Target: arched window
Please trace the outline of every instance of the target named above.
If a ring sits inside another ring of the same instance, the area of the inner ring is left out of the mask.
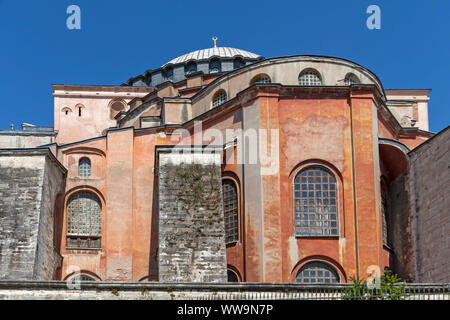
[[[219,60],[213,59],[215,60],[211,60],[209,64],[209,73],[217,73],[221,72],[221,62]]]
[[[386,189],[384,182],[381,182],[381,188],[380,186],[381,196],[381,202],[382,222],[382,231],[383,245],[388,245],[388,223],[387,219],[388,213],[388,200],[387,196]]]
[[[171,68],[166,69],[163,73],[164,82],[165,81],[173,81],[173,69]]]
[[[330,171],[320,166],[311,166],[302,170],[295,176],[294,185],[294,201],[295,223],[295,232],[296,236],[338,236],[338,195],[336,178]]]
[[[227,273],[228,282],[232,282],[234,283],[239,282],[239,280],[237,274],[233,271],[229,269],[228,268]]]
[[[74,276],[70,278],[71,283],[72,282],[79,281],[97,281],[97,280],[90,276],[84,274],[81,274]]]
[[[101,248],[101,215],[102,217],[101,203],[97,196],[90,192],[78,192],[70,197],[68,201],[67,210],[67,248],[74,249],[96,249]]]
[[[213,107],[216,107],[222,104],[227,101],[227,95],[225,91],[224,90],[220,90],[214,95],[213,102]]]
[[[196,72],[197,72],[197,64],[195,62],[192,62],[188,63],[185,67],[185,74],[188,75],[192,74]]]
[[[223,195],[223,207],[224,211],[225,231],[225,237],[226,243],[230,243],[238,241],[239,237],[239,229],[238,224],[239,220],[238,195],[236,184],[232,180],[228,179],[224,179],[222,183]]]
[[[82,177],[89,177],[91,174],[91,161],[87,158],[81,158],[79,162],[79,176]]]
[[[304,265],[298,272],[296,276],[296,282],[305,284],[324,283],[339,283],[339,278],[338,274],[334,268],[329,265],[325,263],[314,261],[316,262],[311,262]]]
[[[344,81],[346,86],[347,85],[350,86],[350,85],[359,83],[360,82],[357,76],[352,73],[348,73],[345,77]]]
[[[299,77],[299,85],[304,86],[318,86],[322,85],[322,83],[319,75],[314,71],[310,69],[309,69],[302,72]]]
[[[257,75],[256,78],[255,76],[251,82],[251,84],[266,83],[271,83],[271,80],[269,76],[265,75]]]
[[[238,58],[236,58],[235,60],[234,58],[233,64],[233,68],[236,69],[243,67],[245,64],[245,63],[242,59]]]

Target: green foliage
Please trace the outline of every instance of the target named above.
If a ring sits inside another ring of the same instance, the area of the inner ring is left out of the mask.
[[[407,295],[405,292],[405,283],[397,275],[392,273],[392,271],[385,267],[384,273],[380,278],[379,284],[371,284],[366,281],[368,280],[362,280],[358,278],[352,277],[350,279],[353,283],[352,287],[346,290],[342,298],[345,300],[404,300]]]

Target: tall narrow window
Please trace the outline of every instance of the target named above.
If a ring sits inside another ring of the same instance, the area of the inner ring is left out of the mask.
[[[82,177],[89,177],[91,174],[91,161],[87,158],[81,158],[79,162],[79,176]]]
[[[383,245],[388,245],[388,224],[387,220],[388,212],[388,206],[386,190],[385,186],[383,182],[381,182],[381,188],[380,186],[381,194],[381,202],[382,222],[382,231]]]
[[[232,180],[228,179],[224,179],[222,184],[223,190],[223,201],[224,213],[225,229],[226,243],[230,243],[238,241],[239,237],[238,232],[239,229],[238,224],[239,217],[238,200],[238,196],[236,184]]]
[[[299,85],[304,86],[318,86],[323,85],[319,76],[315,71],[309,69],[302,72],[299,77]]]
[[[67,247],[73,249],[96,249],[101,248],[101,217],[102,213],[101,208],[101,202],[95,194],[88,192],[80,192],[73,195],[69,198],[67,209]]]
[[[294,183],[294,202],[295,224],[295,232],[297,236],[338,236],[338,194],[336,178],[332,173],[323,167],[319,166],[311,166],[301,171],[295,176]]]
[[[213,107],[216,107],[222,104],[227,101],[227,95],[225,91],[223,90],[221,90],[215,94],[213,100]]]
[[[322,283],[339,283],[339,277],[337,273],[334,268],[327,264],[320,262],[311,262],[304,265],[299,271],[296,276],[296,282],[299,283],[309,284]]]

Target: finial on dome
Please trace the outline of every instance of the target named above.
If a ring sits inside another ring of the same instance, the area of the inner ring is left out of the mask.
[[[216,43],[218,39],[216,36],[211,39],[214,41],[214,48],[218,47],[216,45]]]

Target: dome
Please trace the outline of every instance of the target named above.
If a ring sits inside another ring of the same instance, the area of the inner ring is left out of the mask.
[[[245,50],[235,48],[227,47],[213,47],[215,48],[210,48],[194,51],[183,55],[173,59],[164,65],[163,67],[168,64],[177,64],[186,62],[190,60],[206,60],[214,56],[217,56],[221,58],[231,58],[239,56],[245,59],[255,59],[262,58],[262,56],[256,54]]]

